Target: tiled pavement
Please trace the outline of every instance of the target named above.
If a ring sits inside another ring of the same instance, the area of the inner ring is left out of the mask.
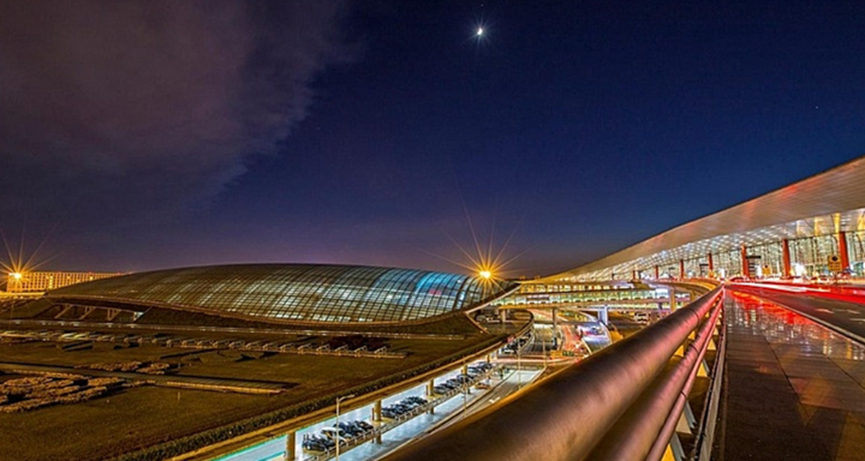
[[[837,335],[810,321],[770,303],[748,296],[728,295],[726,315],[728,334],[726,377],[719,432],[716,436],[716,460],[865,460],[865,348]]]

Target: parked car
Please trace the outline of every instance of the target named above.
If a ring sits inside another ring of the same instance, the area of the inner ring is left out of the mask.
[[[433,390],[436,394],[443,395],[448,393],[453,390],[452,389],[452,388],[440,384],[438,385],[434,385]]]
[[[370,431],[374,429],[373,425],[365,421],[361,420],[357,420],[353,422],[361,428],[366,432]]]
[[[302,443],[302,447],[304,450],[316,452],[324,452],[334,447],[335,445],[333,441],[322,435],[308,434],[304,434]]]

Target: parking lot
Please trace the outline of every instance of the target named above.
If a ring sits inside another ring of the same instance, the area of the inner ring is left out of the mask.
[[[505,395],[514,391],[537,378],[542,370],[538,369],[517,371],[510,370],[500,377],[498,370],[491,369],[487,374],[488,378],[476,380],[469,386],[459,386],[441,395],[426,396],[426,383],[387,397],[381,401],[383,417],[385,408],[394,407],[404,401],[424,399],[427,403],[416,406],[400,415],[395,413],[393,418],[384,417],[380,424],[373,422],[373,403],[340,414],[339,421],[343,424],[354,421],[362,421],[373,426],[373,432],[358,435],[356,441],[347,440],[340,450],[340,459],[350,461],[375,459],[441,425],[461,416],[463,410],[476,411],[486,405],[493,404]],[[328,431],[331,438],[335,436],[334,426],[337,418],[333,417],[296,431],[296,460],[312,461],[334,458],[333,450],[322,452],[303,449],[304,440],[323,437],[322,430]],[[285,459],[287,437],[283,436],[217,459],[221,461],[273,461]],[[460,380],[461,369],[457,368],[441,375],[433,380],[437,386],[449,380]],[[381,443],[374,443],[375,433],[381,433]],[[485,383],[480,386],[486,389],[479,389],[475,386],[481,382]],[[430,407],[434,408],[432,415],[428,411]],[[484,401],[495,393],[496,397]]]

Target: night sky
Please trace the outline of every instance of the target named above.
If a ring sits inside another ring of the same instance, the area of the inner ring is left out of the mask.
[[[461,272],[478,239],[483,250],[511,259],[506,276],[548,275],[594,260],[675,226],[728,207],[865,154],[865,1],[624,2],[604,1],[531,2],[403,1],[386,2],[50,1],[0,0],[0,227],[10,245],[44,262],[41,269],[127,271],[234,262],[312,262],[396,266]]]

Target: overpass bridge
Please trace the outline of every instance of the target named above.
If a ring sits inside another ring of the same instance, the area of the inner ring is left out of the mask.
[[[623,312],[628,313],[645,312],[658,313],[665,315],[696,298],[694,286],[669,282],[647,283],[643,281],[622,282],[618,281],[613,283],[600,283],[584,284],[562,283],[557,284],[529,282],[520,283],[520,288],[510,295],[490,303],[483,311],[486,316],[507,320],[508,312],[520,310],[550,311],[555,325],[558,313],[564,311],[588,311],[594,313],[599,320],[605,324],[609,323],[609,312]]]

